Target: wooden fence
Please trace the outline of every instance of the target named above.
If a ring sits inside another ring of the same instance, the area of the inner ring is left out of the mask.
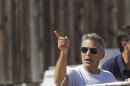
[[[49,66],[53,66],[55,65],[59,55],[59,51],[57,47],[57,39],[52,31],[57,30],[63,36],[67,35],[70,38],[71,42],[69,50],[68,59],[68,64],[80,64],[80,46],[81,36],[86,33],[93,32],[97,33],[104,38],[105,42],[105,47],[110,48],[117,47],[115,38],[115,34],[121,26],[126,24],[130,24],[130,0],[0,0],[0,82],[6,81],[6,82],[10,81],[17,82],[41,82],[43,77],[44,70],[46,70]]]

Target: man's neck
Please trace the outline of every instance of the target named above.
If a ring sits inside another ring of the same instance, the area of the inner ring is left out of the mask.
[[[126,52],[123,52],[122,54],[125,64],[126,68],[130,70],[130,53]]]
[[[90,73],[95,74],[99,74],[100,73],[100,69],[98,68],[93,68],[95,69],[89,68],[85,68],[84,66],[84,69]]]

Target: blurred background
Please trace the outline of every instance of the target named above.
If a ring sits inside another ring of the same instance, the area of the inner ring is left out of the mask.
[[[104,38],[105,42],[105,48],[117,48],[115,34],[119,28],[123,25],[130,25],[130,0],[0,0],[0,82],[4,83],[5,82],[42,82],[44,73],[50,66],[55,66],[60,53],[57,47],[57,39],[53,32],[55,29],[63,36],[68,36],[71,42],[69,50],[68,59],[68,65],[81,64],[80,57],[80,43],[82,35],[86,33],[95,32]]]

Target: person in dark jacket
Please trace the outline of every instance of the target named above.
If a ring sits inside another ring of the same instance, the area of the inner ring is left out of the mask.
[[[103,64],[101,68],[109,71],[115,76],[118,81],[123,81],[129,78],[130,78],[130,26],[126,25],[123,26],[118,30],[117,35],[117,41],[121,54],[114,57],[109,60]]]

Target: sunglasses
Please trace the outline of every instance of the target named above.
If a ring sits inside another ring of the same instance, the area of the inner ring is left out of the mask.
[[[94,48],[82,47],[81,50],[82,53],[86,53],[89,49],[92,54],[96,54],[98,52],[96,51],[101,51],[101,50]]]

